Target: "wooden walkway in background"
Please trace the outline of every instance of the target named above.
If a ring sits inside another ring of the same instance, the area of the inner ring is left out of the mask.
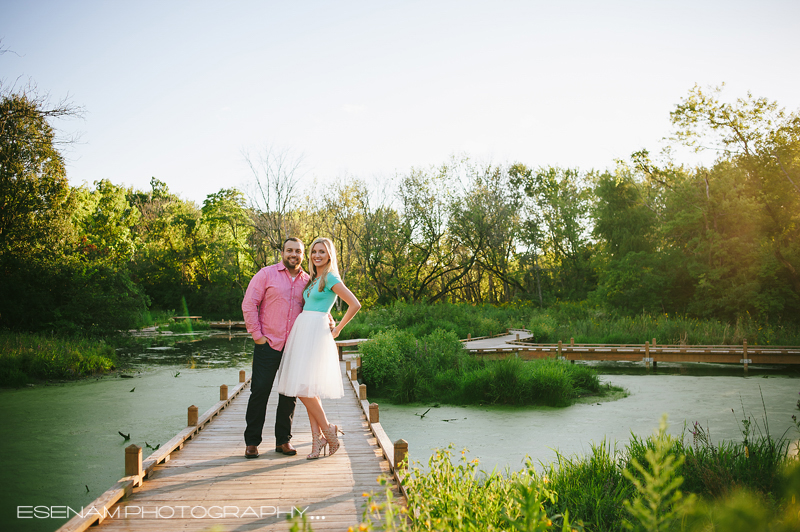
[[[270,398],[259,459],[245,459],[244,452],[245,412],[249,396],[249,381],[242,385],[241,393],[178,450],[166,455],[168,460],[158,465],[150,464],[151,470],[146,479],[126,497],[108,509],[106,518],[91,528],[103,531],[221,531],[289,530],[288,516],[304,513],[314,530],[344,530],[361,522],[364,492],[383,492],[376,479],[384,474],[394,486],[395,498],[401,498],[391,474],[390,467],[366,418],[360,402],[341,362],[345,395],[339,400],[323,400],[327,416],[347,434],[339,437],[343,445],[335,455],[315,460],[305,459],[311,448],[311,438],[306,410],[298,399],[294,418],[292,443],[298,450],[298,455],[290,457],[274,452],[274,419],[278,396],[274,389]],[[88,523],[75,518],[58,531],[86,530]]]
[[[741,364],[745,369],[752,364],[800,364],[800,347],[794,346],[744,345],[657,345],[655,339],[644,344],[575,344],[573,340],[569,343],[538,344],[529,341],[530,331],[510,329],[507,334],[464,340],[463,345],[471,354],[488,359],[501,359],[510,356],[517,356],[524,360],[544,358],[560,358],[572,361],[579,360],[592,361],[626,361],[657,365],[658,362],[675,362],[680,363],[691,362]]]

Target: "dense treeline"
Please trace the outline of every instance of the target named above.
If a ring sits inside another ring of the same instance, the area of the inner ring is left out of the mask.
[[[68,107],[48,107],[46,101],[28,93],[4,92],[0,106],[0,325],[14,329],[106,332],[135,325],[148,308],[200,314],[208,318],[237,318],[243,290],[256,270],[277,260],[281,243],[290,234],[308,241],[319,235],[331,236],[339,251],[341,272],[353,290],[368,305],[408,302],[457,302],[502,304],[517,301],[545,307],[568,300],[625,314],[674,313],[733,321],[744,315],[763,321],[798,323],[800,309],[800,114],[781,111],[774,102],[748,96],[731,104],[720,102],[718,92],[693,88],[672,113],[675,142],[717,149],[719,155],[712,167],[685,167],[667,157],[657,160],[642,150],[609,172],[589,172],[557,167],[537,168],[520,163],[495,165],[455,159],[433,169],[413,169],[384,184],[352,178],[302,187],[296,161],[284,153],[266,150],[249,158],[254,184],[247,193],[228,187],[208,196],[201,206],[173,194],[165,183],[153,177],[149,191],[126,188],[107,180],[71,188],[50,120],[71,113]]]

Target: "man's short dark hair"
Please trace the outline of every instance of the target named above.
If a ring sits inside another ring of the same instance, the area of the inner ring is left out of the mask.
[[[281,249],[284,250],[287,242],[292,241],[300,243],[302,246],[303,242],[298,238],[294,237],[289,237],[284,241]]]

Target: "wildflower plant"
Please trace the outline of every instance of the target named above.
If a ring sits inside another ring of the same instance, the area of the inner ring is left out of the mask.
[[[671,437],[666,433],[667,423],[665,414],[661,419],[654,443],[654,448],[647,450],[645,455],[647,468],[634,458],[631,463],[639,475],[635,475],[626,468],[623,472],[624,476],[633,483],[636,493],[632,501],[626,500],[623,505],[632,518],[623,522],[628,530],[654,532],[671,530],[677,521],[691,509],[696,501],[694,495],[685,496],[679,489],[684,479],[676,473],[684,461],[684,457],[669,453],[672,446]]]

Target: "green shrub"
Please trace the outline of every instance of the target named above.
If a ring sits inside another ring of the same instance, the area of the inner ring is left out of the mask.
[[[581,394],[601,392],[598,376],[591,368],[552,359],[544,359],[525,362],[514,356],[498,361],[486,361],[472,358],[452,331],[435,330],[429,335],[417,339],[410,332],[392,329],[375,335],[372,340],[359,345],[362,359],[362,378],[378,397],[386,397],[395,402],[435,401],[452,404],[492,404],[561,406],[569,404]]]
[[[84,376],[113,369],[116,358],[114,349],[103,341],[71,338],[59,338],[44,334],[0,332],[0,386],[21,386],[39,379],[75,379]]]
[[[536,343],[544,343],[557,342],[556,335],[557,324],[555,319],[551,318],[549,315],[543,314],[545,315],[537,315],[532,318],[528,326],[531,336],[531,340]]]

